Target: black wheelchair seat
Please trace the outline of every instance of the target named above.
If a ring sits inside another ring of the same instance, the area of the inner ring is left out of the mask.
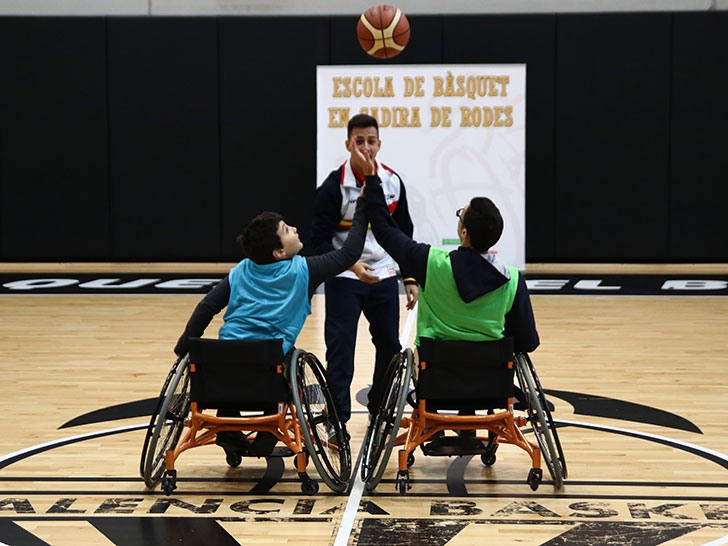
[[[188,343],[190,359],[195,368],[191,375],[191,400],[197,402],[199,409],[225,409],[251,411],[259,410],[279,402],[289,402],[291,398],[290,389],[281,370],[283,361],[282,340],[278,339],[266,340],[221,340],[198,338],[190,338]]]
[[[418,353],[420,362],[427,364],[420,369],[416,387],[416,397],[427,400],[427,409],[482,409],[505,408],[514,391],[513,368],[507,365],[513,360],[513,339],[506,337],[498,341],[474,342],[438,340],[421,336]]]

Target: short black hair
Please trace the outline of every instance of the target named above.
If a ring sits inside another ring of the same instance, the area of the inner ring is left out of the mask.
[[[349,119],[347,127],[347,139],[351,137],[351,134],[354,128],[363,128],[374,127],[379,135],[377,119],[372,116],[367,114],[358,114]]]
[[[261,213],[248,223],[241,234],[237,238],[237,242],[241,245],[246,256],[258,265],[272,263],[276,260],[272,254],[274,250],[282,248],[282,243],[277,231],[282,218],[279,213],[266,211]]]
[[[480,253],[485,253],[500,239],[503,229],[503,220],[500,211],[492,201],[485,197],[474,197],[470,202],[468,208],[463,216],[462,221],[468,232],[471,246]]]

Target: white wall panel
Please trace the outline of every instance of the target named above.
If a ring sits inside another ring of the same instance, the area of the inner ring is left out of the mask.
[[[0,0],[0,15],[45,15],[50,16],[81,15],[89,16],[98,15],[146,15],[150,13],[150,0]]]
[[[210,15],[358,15],[367,5],[358,0],[0,0],[0,15]],[[443,0],[386,0],[410,14],[513,13],[623,12],[638,11],[686,11],[716,9],[728,9],[728,0],[449,0],[444,8]]]
[[[445,3],[441,0],[386,0],[410,14],[473,13],[532,13],[579,12],[656,11],[705,10],[710,8],[715,0],[451,0]],[[252,0],[152,0],[152,13],[158,15],[185,14],[221,14],[264,15],[287,14],[298,15],[359,14],[370,4],[364,4],[359,0],[272,0],[263,2]],[[371,0],[371,6],[377,2]]]

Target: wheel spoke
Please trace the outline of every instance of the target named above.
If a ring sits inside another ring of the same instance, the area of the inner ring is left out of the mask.
[[[413,361],[411,349],[407,349],[401,353],[395,356],[389,366],[384,380],[387,387],[387,391],[380,402],[378,412],[372,419],[368,428],[365,443],[365,452],[363,456],[362,477],[366,484],[367,489],[373,490],[380,481],[388,462],[396,440],[397,434],[402,418],[406,401],[406,396],[411,376]]]
[[[144,445],[141,465],[142,475],[148,487],[153,487],[158,483],[165,468],[166,452],[175,448],[182,431],[190,405],[189,390],[189,358],[176,361],[160,394],[160,404],[151,419]]]
[[[330,392],[326,383],[322,367],[313,354],[298,350],[294,355],[291,364],[291,378],[295,409],[302,426],[302,430],[307,449],[319,473],[329,487],[336,491],[341,491],[346,487],[351,471],[351,458],[349,444],[345,436]]]
[[[528,421],[531,425],[545,463],[553,479],[555,487],[560,488],[563,484],[563,468],[555,447],[554,438],[546,419],[545,413],[539,395],[542,391],[537,390],[533,379],[532,368],[527,365],[525,358],[521,355],[517,355],[516,369],[519,382],[528,399],[527,416]]]

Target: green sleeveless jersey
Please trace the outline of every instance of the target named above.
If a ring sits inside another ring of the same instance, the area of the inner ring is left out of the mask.
[[[426,288],[420,290],[417,320],[417,337],[414,344],[419,346],[419,336],[448,340],[479,341],[497,340],[502,338],[506,315],[510,310],[516,294],[519,272],[517,268],[509,266],[510,280],[496,290],[481,296],[466,304],[459,295],[453,275],[449,252],[440,248],[430,247],[427,265]]]

